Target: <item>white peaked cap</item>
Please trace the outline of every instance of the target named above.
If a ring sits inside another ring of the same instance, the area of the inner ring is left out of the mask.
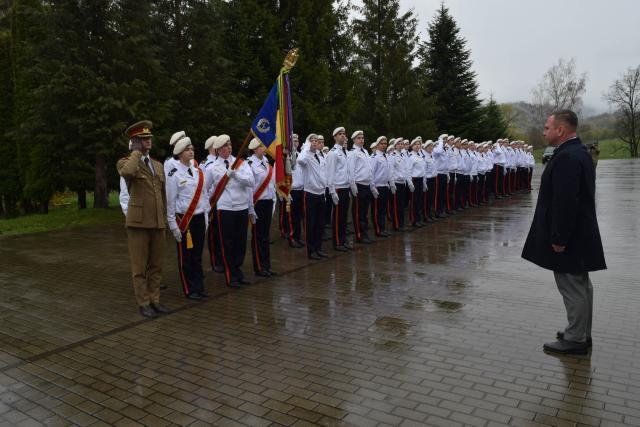
[[[174,155],[178,155],[182,153],[187,147],[191,145],[191,141],[190,138],[186,136],[181,138],[176,142],[174,146],[173,153]]]
[[[425,144],[424,143],[425,147],[425,148],[429,146],[434,144],[434,141],[430,140],[427,140]]]
[[[257,138],[253,138],[250,142],[248,147],[250,150],[254,150],[258,148],[261,144],[261,143]]]
[[[212,136],[210,136],[205,142],[204,148],[207,150],[214,144],[218,137],[214,135]]]
[[[213,146],[216,150],[222,147],[228,143],[230,143],[230,136],[226,134],[223,134],[219,135],[215,141],[214,140]]]
[[[346,132],[345,128],[343,127],[338,127],[333,130],[332,136],[336,136],[338,132]]]
[[[316,138],[317,140],[321,140],[324,141],[324,136],[320,134],[317,134]]]
[[[448,137],[448,134],[441,134],[438,138],[438,140],[443,140]]]
[[[370,148],[373,149],[378,145],[378,141],[377,140],[375,141],[374,142],[370,144]]]
[[[353,133],[351,137],[352,140],[356,138],[356,137],[360,135],[364,135],[364,132],[361,130],[357,130],[354,132]]]
[[[376,141],[376,143],[379,143],[383,141],[383,140],[387,140],[387,137],[385,136],[379,136]]]
[[[170,145],[172,146],[182,138],[183,138],[187,135],[186,134],[184,131],[180,131],[173,134],[170,139]]]

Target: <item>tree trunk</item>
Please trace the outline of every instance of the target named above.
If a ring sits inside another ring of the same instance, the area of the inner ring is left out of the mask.
[[[34,205],[30,199],[23,199],[21,204],[23,208],[24,212],[24,214],[30,214],[35,212],[35,208]]]
[[[48,211],[49,204],[49,200],[47,200],[40,203],[38,204],[37,209],[38,212],[44,214],[48,214],[49,210]]]
[[[6,201],[6,196],[2,196],[4,197],[0,197],[0,217],[6,217],[6,211],[4,207],[5,199]]]
[[[87,197],[85,188],[77,191],[78,201],[78,208],[81,209],[86,209],[87,207]]]
[[[108,193],[107,172],[107,168],[105,156],[97,152],[95,162],[95,175],[94,208],[108,208]]]

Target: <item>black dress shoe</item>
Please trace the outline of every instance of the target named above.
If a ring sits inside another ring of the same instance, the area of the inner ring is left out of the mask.
[[[329,258],[328,254],[327,254],[322,251],[317,251],[317,255],[318,255],[322,258]]]
[[[224,271],[225,271],[223,266],[214,266],[213,271],[217,273],[224,273]]]
[[[338,246],[334,247],[334,250],[340,252],[346,252],[349,250],[343,245]]]
[[[266,271],[268,272],[270,276],[278,276],[278,273],[273,271],[269,269],[269,270]]]
[[[150,306],[156,313],[161,314],[168,314],[170,311],[167,307],[160,303],[150,303]]]
[[[161,284],[159,287],[160,290],[165,290],[167,289],[167,285],[165,284]]]
[[[390,237],[392,234],[386,231],[383,231],[382,234],[386,237]]]
[[[315,252],[308,254],[308,258],[314,260],[319,260],[323,259],[322,257]]]
[[[565,354],[584,355],[588,354],[588,347],[586,343],[582,343],[563,340],[561,338],[557,341],[549,343],[545,343],[543,347],[544,351],[560,354]]]
[[[271,276],[270,275],[267,271],[259,271],[254,273],[256,276],[263,277],[267,278]]]
[[[349,250],[355,249],[354,248],[354,246],[352,244],[346,243],[345,242],[344,247]]]
[[[590,336],[588,337],[587,337],[585,342],[587,346],[588,347],[592,347],[592,337]],[[564,338],[564,332],[562,331],[558,331],[556,336],[557,336],[558,339],[563,340]]]
[[[157,317],[157,315],[155,311],[149,306],[151,305],[144,305],[146,306],[141,306],[139,307],[139,311],[141,315],[147,318],[153,318]]]
[[[298,241],[292,241],[294,242],[290,242],[290,246],[297,249],[299,248],[303,248],[304,246],[304,244],[302,242]]]
[[[243,278],[239,279],[238,278],[237,283],[240,285],[251,285],[251,282]]]
[[[203,290],[201,293],[200,293],[203,298],[207,298],[211,295],[208,292]]]
[[[382,233],[378,233],[377,232],[376,237],[383,238],[387,238],[388,236],[386,234]]]
[[[187,295],[188,300],[189,299],[196,300],[200,300],[203,298],[201,294],[196,292],[194,292]]]

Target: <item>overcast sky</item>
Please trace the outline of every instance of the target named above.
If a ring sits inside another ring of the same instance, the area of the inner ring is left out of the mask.
[[[602,98],[602,94],[614,80],[630,67],[640,65],[640,0],[445,0],[445,4],[461,29],[461,33],[466,39],[478,80],[481,96],[487,99],[491,93],[498,102],[531,101],[531,90],[549,68],[561,58],[575,58],[578,72],[588,72],[587,91],[584,98],[585,105],[601,112],[608,111],[608,105]],[[400,0],[403,11],[413,8],[419,19],[420,37],[425,39],[427,25],[440,5],[440,0]]]

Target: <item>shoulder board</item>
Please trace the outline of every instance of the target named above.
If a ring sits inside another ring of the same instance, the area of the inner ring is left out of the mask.
[[[204,164],[204,168],[205,168],[209,165],[215,162],[211,160],[209,161]]]
[[[122,157],[118,160],[128,160],[129,158],[129,156],[124,156],[126,157]]]
[[[168,174],[168,176],[172,176],[177,170],[177,168],[173,168]]]

